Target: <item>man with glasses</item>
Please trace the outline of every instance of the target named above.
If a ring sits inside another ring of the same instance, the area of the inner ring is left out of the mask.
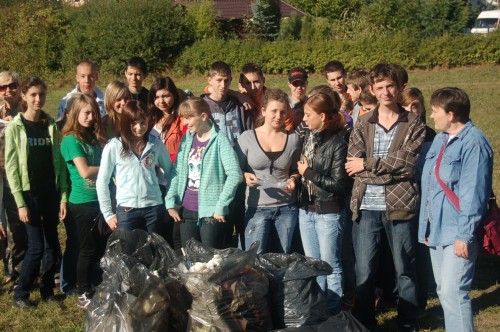
[[[303,68],[299,67],[294,67],[289,71],[288,76],[288,85],[290,89],[289,102],[291,110],[291,114],[286,118],[285,125],[287,130],[295,130],[303,120],[304,113],[303,109],[305,102],[307,98],[307,93],[306,95],[308,80],[308,76],[306,72]]]

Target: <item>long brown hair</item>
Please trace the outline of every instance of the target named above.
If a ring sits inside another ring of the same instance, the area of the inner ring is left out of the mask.
[[[131,100],[126,103],[122,112],[120,122],[120,134],[122,145],[121,155],[124,157],[131,154],[132,143],[134,140],[134,135],[131,128],[133,122],[140,121],[144,120],[144,121],[148,122],[149,118],[147,110],[145,105],[141,101]],[[147,129],[142,138],[138,143],[139,150],[142,151],[146,145],[150,131],[149,126],[148,127],[148,131]]]
[[[345,118],[339,112],[338,106],[334,102],[330,95],[322,92],[319,92],[309,97],[305,105],[318,114],[324,113],[327,119],[323,125],[322,130],[331,130],[336,133],[340,132],[344,129],[345,123]]]
[[[75,96],[68,114],[66,123],[62,130],[62,136],[74,135],[81,141],[91,145],[99,144],[104,147],[106,140],[102,125],[99,106],[95,99],[85,94],[80,94]],[[91,106],[93,119],[93,125],[88,128],[82,127],[78,121],[79,115],[83,108],[90,105]]]
[[[168,90],[172,94],[174,98],[174,102],[170,111],[171,111],[169,118],[163,124],[161,131],[164,132],[168,130],[173,122],[176,120],[179,115],[178,113],[178,109],[180,102],[180,97],[176,86],[175,85],[173,80],[169,77],[157,77],[151,87],[149,91],[148,100],[148,106],[152,121],[151,126],[153,126],[158,122],[165,116],[162,111],[155,106],[156,93],[160,90]]]

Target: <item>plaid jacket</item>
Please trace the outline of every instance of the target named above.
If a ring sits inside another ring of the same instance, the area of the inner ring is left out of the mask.
[[[387,209],[386,214],[387,220],[410,220],[416,216],[419,205],[419,190],[414,175],[419,152],[425,137],[425,126],[416,113],[409,113],[399,106],[398,128],[389,148],[387,159],[373,158],[375,127],[378,121],[378,108],[371,112],[359,117],[351,135],[348,151],[348,157],[355,157],[366,158],[366,170],[356,174],[352,194],[350,207],[353,213],[353,222],[359,217],[359,211],[367,184],[385,185],[385,192]]]

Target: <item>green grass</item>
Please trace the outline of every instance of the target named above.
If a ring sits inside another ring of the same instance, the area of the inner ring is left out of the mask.
[[[491,143],[496,155],[494,174],[494,191],[500,194],[500,166],[499,162],[500,146],[500,66],[481,66],[483,67],[460,68],[449,70],[411,71],[409,86],[420,87],[428,101],[432,92],[438,88],[446,86],[456,86],[462,88],[469,94],[472,104],[471,119],[485,134]],[[8,292],[8,286],[2,285],[0,297],[0,331],[79,331],[83,330],[84,311],[77,308],[75,298],[68,298],[59,304],[49,304],[41,303],[39,294],[34,290],[31,298],[40,305],[34,310],[22,311],[12,307],[12,294]],[[477,331],[500,331],[500,325],[500,263],[500,257],[481,256],[478,260],[472,295]],[[420,321],[422,331],[444,331],[444,322],[442,318],[442,312],[437,299],[431,299],[427,316]],[[74,85],[71,81],[49,82],[48,100],[45,109],[54,116],[60,100]],[[173,77],[178,88],[189,89],[197,95],[201,92],[206,84],[206,78],[197,76],[181,77]],[[396,331],[396,311],[380,312],[377,317],[384,331]],[[266,86],[276,88],[281,88],[288,92],[286,76],[267,76]],[[322,76],[312,75],[309,80],[309,88],[326,82]],[[114,78],[107,78],[97,84],[105,89],[105,83]],[[64,228],[61,224],[60,230],[61,236],[64,236]],[[232,86],[235,90],[238,84],[234,80]],[[151,84],[152,78],[148,78],[146,86]]]

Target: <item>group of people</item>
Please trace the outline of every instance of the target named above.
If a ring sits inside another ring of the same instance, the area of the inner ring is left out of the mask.
[[[76,68],[77,85],[60,103],[56,122],[43,109],[48,88],[39,77],[30,77],[22,82],[14,72],[0,72],[1,116],[3,120],[4,159],[2,216],[6,216],[9,233],[9,275],[15,280],[14,304],[20,308],[33,307],[28,297],[41,268],[40,292],[44,301],[54,301],[54,275],[60,268],[62,292],[78,295],[78,305],[86,308],[100,280],[99,263],[107,241],[97,225],[102,217],[111,231],[141,229],[161,235],[177,250],[193,238],[218,250],[235,245],[245,250],[258,241],[258,252],[301,253],[330,263],[334,273],[316,278],[332,314],[351,309],[368,330],[376,329],[375,311],[377,276],[381,259],[388,256],[394,271],[382,277],[394,280],[397,297],[398,326],[401,331],[414,331],[426,305],[430,279],[435,279],[436,290],[444,310],[447,331],[473,331],[473,317],[469,295],[478,249],[474,233],[485,211],[492,188],[493,151],[485,137],[470,121],[470,98],[459,88],[441,88],[431,95],[432,118],[439,134],[426,125],[424,96],[419,89],[407,87],[408,75],[402,66],[381,63],[368,70],[347,71],[339,60],[326,63],[324,72],[327,84],[316,86],[307,93],[308,73],[299,66],[288,71],[289,94],[279,89],[267,88],[262,70],[254,62],[244,65],[239,76],[238,91],[229,89],[232,79],[231,66],[219,60],[211,65],[208,72],[208,84],[199,98],[178,89],[170,77],[157,77],[148,91],[143,85],[148,70],[144,59],[133,56],[125,66],[126,83],[118,80],[109,83],[104,94],[96,87],[97,71],[93,62],[83,61]],[[60,250],[57,233],[58,220],[64,221],[67,235],[66,248],[59,268]],[[450,191],[461,203],[456,209]]]

